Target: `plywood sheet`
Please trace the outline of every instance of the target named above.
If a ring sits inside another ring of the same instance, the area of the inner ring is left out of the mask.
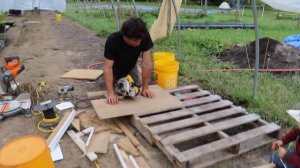
[[[183,107],[182,103],[178,99],[171,95],[160,87],[156,85],[151,85],[150,88],[154,93],[156,98],[152,99],[146,98],[142,96],[139,96],[134,99],[129,99],[121,100],[117,103],[119,104],[113,105],[107,104],[107,100],[105,99],[92,100],[91,102],[99,118],[102,119],[114,118],[117,117],[130,115],[135,114],[145,114],[156,113],[164,111],[176,109],[181,108]]]
[[[68,72],[61,76],[61,78],[67,78],[78,79],[95,80],[100,77],[103,73],[103,70],[86,69],[72,69],[72,70]]]

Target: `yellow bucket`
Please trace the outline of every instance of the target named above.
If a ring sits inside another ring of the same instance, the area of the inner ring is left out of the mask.
[[[56,21],[60,22],[62,19],[62,14],[58,13],[56,13]]]
[[[49,150],[45,140],[42,137],[33,135],[34,136],[26,136],[20,137],[9,142],[0,149],[0,168],[55,168],[55,166],[51,158]]]
[[[163,60],[175,60],[175,54],[170,52],[155,52],[154,54],[153,52],[153,57],[154,61]]]
[[[163,88],[168,89],[176,88],[177,86],[178,73],[179,67],[179,63],[178,61],[170,60],[159,60],[154,62],[154,77],[157,84]]]

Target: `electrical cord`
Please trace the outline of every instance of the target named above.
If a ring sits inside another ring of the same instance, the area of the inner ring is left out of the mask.
[[[50,127],[49,129],[41,127],[41,124],[43,120],[43,117],[38,117],[40,118],[36,118],[34,121],[34,125],[38,128],[38,130],[45,133],[49,133],[53,132],[55,128],[54,127]]]
[[[95,161],[93,162],[96,168],[100,168],[99,163],[98,165],[97,161]]]
[[[76,109],[89,108],[91,105],[89,101],[90,100],[92,100],[88,98],[86,99],[80,99],[72,95],[70,96],[76,100],[74,105]],[[80,106],[80,104],[85,104],[85,106]]]
[[[60,99],[61,102],[63,102],[67,100],[71,100],[75,107],[75,109],[78,109],[89,108],[91,105],[89,101],[89,100],[93,100],[93,98],[91,98],[81,99],[72,95],[67,97],[62,96],[56,97],[52,97],[49,99]],[[81,106],[78,104],[83,104],[81,103],[85,103],[85,106]]]
[[[37,104],[41,101],[45,99],[46,97],[43,91],[43,89],[47,87],[47,86],[46,82],[40,82],[38,88],[35,88],[30,85],[25,85],[19,86],[15,80],[12,81],[16,84],[16,85],[18,89],[21,93],[28,92],[30,93],[31,103],[32,101],[31,107],[31,111],[34,116],[38,116],[37,117],[34,121],[34,125],[36,126],[39,131],[47,133],[51,133],[56,128],[51,126],[48,128],[46,128],[42,126],[44,118],[43,113],[42,111],[38,111],[33,108],[33,104]],[[93,99],[81,99],[75,96],[71,95],[67,97],[67,96],[62,94],[56,97],[48,98],[51,99],[58,99],[61,101],[59,102],[64,102],[66,100],[71,100],[75,107],[75,109],[86,108],[90,107],[91,105],[89,101]]]

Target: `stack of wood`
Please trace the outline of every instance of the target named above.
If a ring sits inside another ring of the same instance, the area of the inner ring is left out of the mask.
[[[119,148],[120,153],[124,160],[128,168],[135,166],[131,166],[129,157],[132,157],[137,163],[138,167],[148,168],[149,166],[146,161],[150,156],[146,149],[145,149],[132,133],[127,127],[120,119],[116,119],[100,120],[94,111],[90,110],[91,111],[83,111],[78,113],[77,117],[73,120],[72,125],[78,132],[76,133],[73,131],[68,131],[69,135],[85,154],[89,159],[89,160],[93,162],[97,160],[97,156],[96,153],[100,154],[104,154],[108,152],[108,147],[116,144]],[[81,140],[85,135],[88,137],[85,143]]]

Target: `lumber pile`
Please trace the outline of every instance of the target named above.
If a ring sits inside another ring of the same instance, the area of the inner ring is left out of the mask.
[[[110,148],[113,149],[113,146],[117,146],[119,155],[116,156],[121,157],[124,162],[120,163],[123,164],[127,167],[151,167],[147,164],[146,160],[150,158],[150,154],[148,152],[136,138],[127,127],[120,119],[102,120],[99,119],[96,114],[93,110],[85,110],[78,113],[77,117],[73,120],[72,125],[77,132],[73,130],[67,131],[67,132],[70,137],[88,158],[92,162],[97,161],[97,154],[106,154]],[[86,142],[82,141],[87,138]]]

